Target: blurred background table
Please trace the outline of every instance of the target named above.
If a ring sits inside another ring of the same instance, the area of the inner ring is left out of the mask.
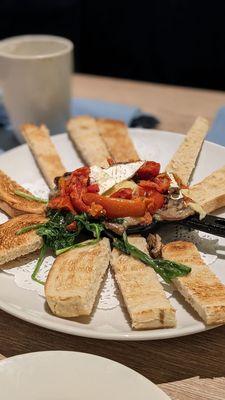
[[[225,326],[191,336],[159,341],[129,342],[106,341],[72,336],[48,330],[25,322],[5,313],[0,310],[0,353],[7,357],[28,352],[48,350],[69,350],[86,352],[106,357],[122,363],[132,368],[158,384],[199,376],[202,378],[225,377]],[[145,111],[157,116],[161,122],[158,128],[178,132],[185,133],[197,115],[203,115],[211,120],[219,107],[225,104],[225,93],[215,91],[192,89],[131,81],[97,77],[77,74],[73,79],[72,85],[73,95],[81,97],[94,98],[140,106]]]
[[[184,87],[149,83],[133,81],[121,79],[100,77],[80,74],[76,74],[73,78],[72,83],[72,92],[74,96],[90,98],[95,99],[104,100],[131,105],[136,105],[144,111],[152,114],[160,120],[160,124],[156,127],[159,129],[182,133],[185,133],[198,115],[202,115],[212,121],[216,113],[221,106],[225,105],[225,92],[201,89],[188,88]]]

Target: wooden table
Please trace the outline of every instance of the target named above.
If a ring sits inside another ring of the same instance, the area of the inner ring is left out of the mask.
[[[106,341],[77,337],[51,331],[32,325],[0,311],[0,352],[7,357],[28,352],[48,350],[71,350],[91,353],[110,358],[131,367],[156,383],[168,382],[197,376],[210,378],[225,376],[225,326],[191,336],[159,341],[129,342]],[[171,87],[167,86],[141,83],[112,79],[91,77],[80,75],[75,78],[73,88],[74,93],[79,96],[96,98],[139,105],[142,109],[154,113],[161,121],[160,128],[181,132],[185,132],[191,124],[197,114],[201,114],[211,119],[219,107],[225,103],[225,93]]]
[[[92,76],[83,75],[79,74],[74,76],[72,85],[73,91],[73,95],[84,97],[128,104],[129,105],[136,105],[146,112],[152,113],[161,121],[158,129],[166,130],[181,133],[185,133],[193,122],[196,116],[201,115],[207,118],[211,121],[214,117],[218,109],[225,104],[225,92],[195,89],[133,81]]]

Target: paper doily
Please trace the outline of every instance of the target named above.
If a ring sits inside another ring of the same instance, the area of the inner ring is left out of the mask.
[[[170,225],[166,225],[157,232],[162,236],[163,243],[166,243],[177,240],[191,241],[197,246],[206,264],[211,265],[217,258],[217,250],[224,246],[219,246],[218,237],[198,231],[194,231],[174,224],[172,230]],[[40,296],[44,296],[44,286],[32,280],[31,276],[38,258],[38,252],[34,253],[13,261],[7,264],[7,267],[2,269],[5,273],[13,275],[17,286],[27,290],[36,291]],[[105,282],[103,283],[97,307],[98,309],[107,310],[117,307],[120,303],[120,295],[112,273],[109,268],[106,277]],[[33,194],[42,198],[47,198],[49,193],[49,189],[43,180],[41,179],[32,184],[30,183],[22,185]],[[38,274],[38,279],[42,281],[46,280],[49,271],[54,261],[55,257],[51,254],[47,254]],[[172,285],[167,285],[160,279],[163,285],[167,298],[171,297],[174,289]],[[4,214],[0,212],[0,224],[7,221],[8,217]]]

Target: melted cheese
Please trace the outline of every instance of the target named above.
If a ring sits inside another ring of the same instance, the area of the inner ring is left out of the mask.
[[[144,163],[146,161],[140,161],[131,163],[123,164],[117,164],[105,169],[98,166],[92,166],[90,169],[90,183],[97,183],[99,187],[99,194],[103,194],[110,189],[115,185],[127,180],[133,177],[138,170]]]

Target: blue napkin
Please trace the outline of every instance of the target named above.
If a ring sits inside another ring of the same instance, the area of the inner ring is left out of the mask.
[[[153,125],[156,125],[159,121],[152,116],[148,114],[144,114],[138,107],[134,106],[127,106],[127,105],[110,102],[83,98],[73,98],[71,101],[71,112],[72,116],[85,115],[90,115],[96,118],[102,118],[117,119],[122,121],[130,126],[134,123],[132,121],[143,120],[143,117],[151,119],[148,122]]]
[[[206,139],[209,141],[225,146],[225,107],[221,107],[223,108],[220,108],[216,115],[216,116],[208,133]]]
[[[123,104],[114,103],[110,102],[80,98],[73,98],[71,101],[71,115],[75,116],[87,114],[97,118],[107,118],[116,119],[124,121],[128,125],[134,127],[138,126],[146,128],[153,128],[159,122],[158,119],[151,115],[142,113],[138,107],[132,106],[127,106]],[[10,126],[10,122],[5,109],[3,102],[2,96],[2,92],[0,90],[0,148],[7,150],[19,144],[13,134],[12,128]]]

